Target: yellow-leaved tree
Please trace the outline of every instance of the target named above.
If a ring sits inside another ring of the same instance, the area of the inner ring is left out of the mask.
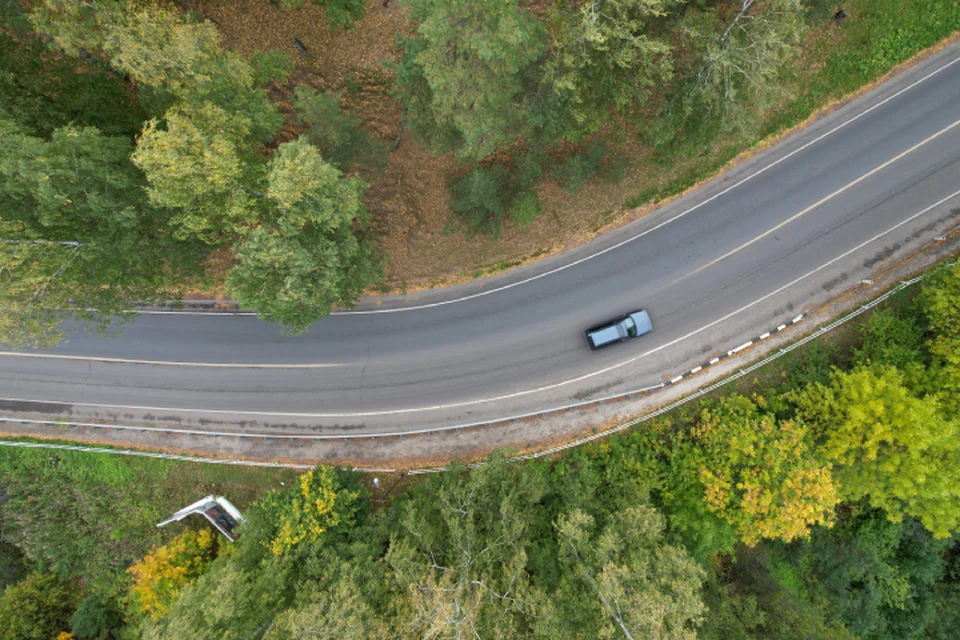
[[[216,555],[217,547],[214,533],[209,528],[196,531],[186,531],[175,538],[169,544],[155,548],[139,562],[127,570],[135,580],[130,592],[134,608],[157,619],[167,612],[181,590],[188,584],[203,574]]]
[[[705,487],[705,500],[709,509],[736,528],[744,544],[752,545],[764,538],[789,541],[807,536],[811,526],[818,524],[830,525],[839,497],[828,463],[817,457],[813,441],[803,423],[780,419],[764,408],[764,399],[733,395],[703,410],[693,434],[701,449],[694,458],[699,478]]]
[[[331,528],[340,525],[350,525],[354,523],[360,489],[348,489],[340,474],[335,468],[322,465],[300,476],[299,485],[295,490],[269,495],[264,500],[268,505],[268,510],[274,513],[276,528],[273,535],[266,544],[272,553],[279,556],[285,554],[300,543],[317,541]]]

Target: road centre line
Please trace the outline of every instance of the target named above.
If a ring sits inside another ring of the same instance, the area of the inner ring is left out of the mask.
[[[366,315],[392,313],[432,308],[466,301],[506,290],[555,274],[583,263],[624,246],[684,217],[770,170],[813,145],[830,136],[945,70],[960,62],[960,56],[952,60],[870,107],[857,114],[790,152],[701,202],[646,230],[611,246],[574,261],[520,281],[450,300],[402,308],[336,311],[331,315]]]
[[[236,363],[220,363],[163,361],[106,357],[98,356],[88,356],[0,351],[0,357],[6,356],[11,357],[83,361],[109,363],[186,367],[276,369],[310,369],[339,367],[344,365],[338,363],[276,364]]]
[[[667,343],[624,361],[587,374],[549,385],[494,397],[415,408],[362,412],[335,413],[273,412],[218,409],[200,409],[92,403],[15,398],[0,398],[5,401],[67,404],[82,407],[98,407],[106,409],[116,409],[216,414],[222,415],[265,416],[292,418],[355,418],[410,414],[458,408],[492,402],[497,402],[551,390],[589,379],[631,364],[674,345],[711,328],[757,305],[821,271],[945,203],[960,195],[959,189],[877,235],[769,293],[724,316]]]
[[[675,280],[668,286],[672,286],[715,265],[781,229],[785,226],[812,211],[858,184],[874,175],[946,133],[960,125],[960,119],[944,128],[857,178],[824,197],[818,201],[741,245],[704,265]]]

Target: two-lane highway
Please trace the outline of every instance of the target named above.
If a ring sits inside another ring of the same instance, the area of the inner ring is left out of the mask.
[[[356,311],[335,314],[297,338],[282,337],[278,328],[249,316],[165,314],[141,316],[117,338],[102,340],[70,327],[66,344],[48,351],[0,354],[0,396],[15,410],[20,401],[51,402],[54,414],[89,420],[155,421],[237,428],[303,428],[312,433],[372,433],[487,420],[654,384],[788,319],[960,223],[960,51],[953,46],[687,196],[626,227],[575,250],[483,282],[417,295],[368,300]],[[655,330],[645,338],[594,353],[587,348],[581,331],[593,323],[642,306],[650,312]]]

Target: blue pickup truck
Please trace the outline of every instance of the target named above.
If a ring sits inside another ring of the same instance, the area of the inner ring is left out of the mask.
[[[652,330],[652,324],[648,314],[645,310],[639,310],[589,328],[584,332],[589,347],[593,350],[612,344],[644,335]]]

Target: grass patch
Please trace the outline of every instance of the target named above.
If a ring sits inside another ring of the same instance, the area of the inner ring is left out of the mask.
[[[187,520],[159,530],[155,524],[179,509],[209,494],[224,495],[243,510],[267,490],[291,485],[299,474],[297,470],[194,463],[145,457],[41,448],[0,447],[0,474],[8,497],[0,506],[0,516],[6,540],[23,550],[34,568],[56,572],[62,577],[113,588],[125,579],[124,569],[148,552],[152,545],[162,544],[185,527],[202,526],[200,521]]]
[[[880,78],[899,64],[948,37],[960,27],[960,4],[952,0],[924,0],[908,2],[891,2],[887,0],[851,0],[841,4],[849,17],[829,28],[840,30],[839,43],[825,37],[816,41],[809,53],[793,70],[798,76],[798,85],[793,98],[786,106],[770,116],[763,133],[769,135],[803,122],[812,113],[831,101],[856,91]],[[814,73],[804,73],[802,69],[807,60],[824,62]]]

